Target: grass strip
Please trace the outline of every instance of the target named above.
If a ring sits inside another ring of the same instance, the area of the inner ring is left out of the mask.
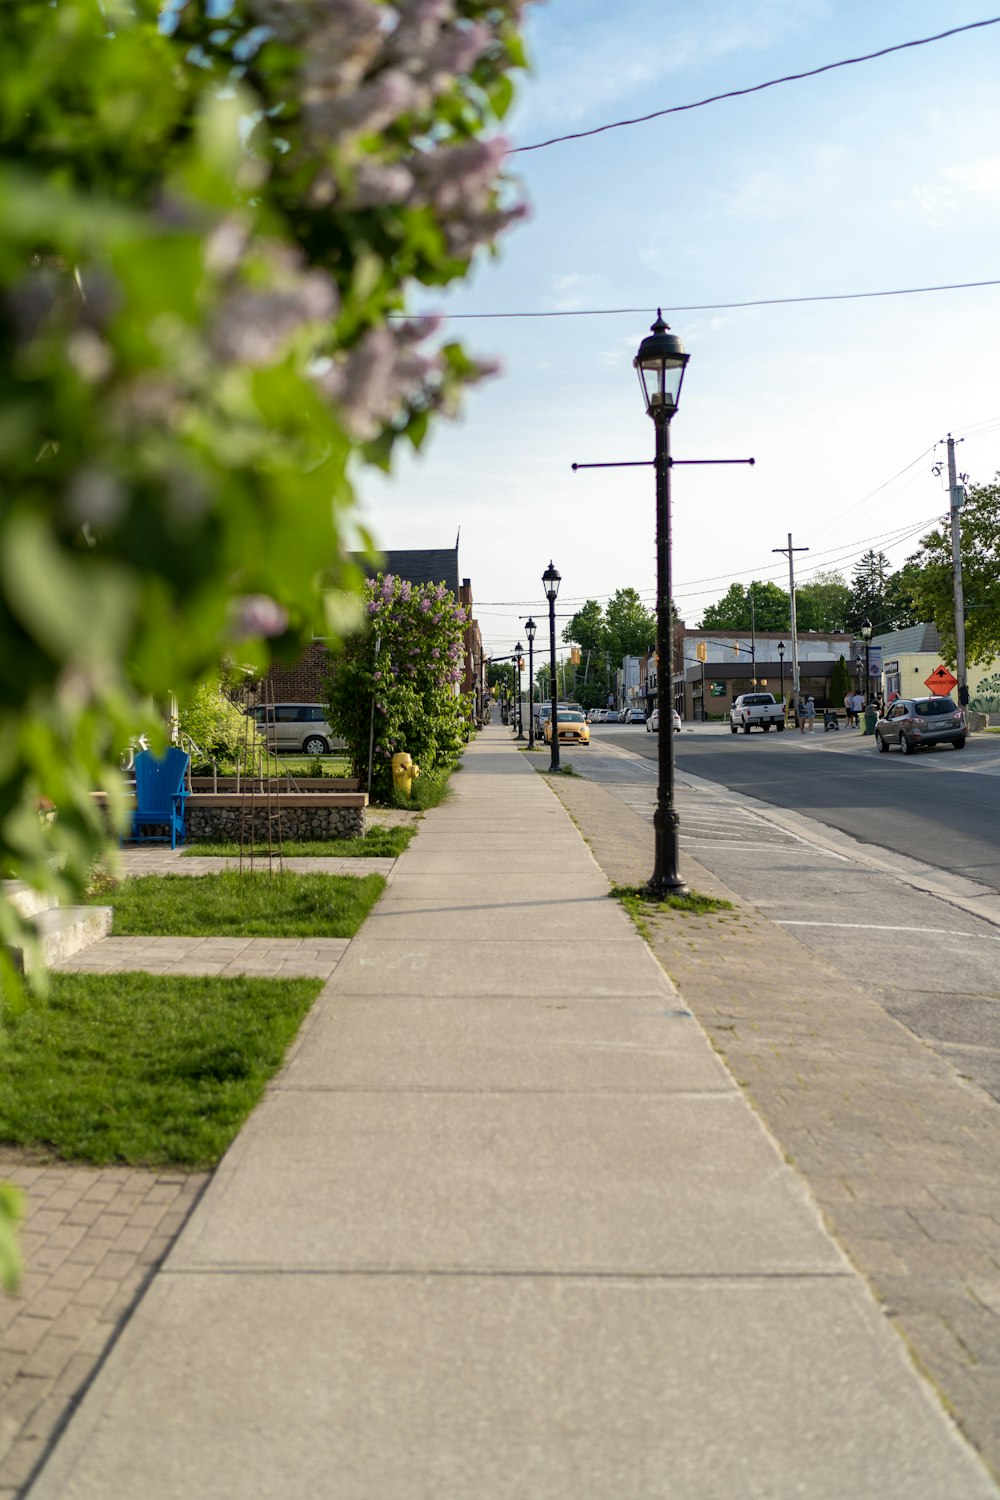
[[[332,839],[320,841],[283,841],[280,846],[281,855],[286,858],[309,857],[397,857],[405,850],[416,831],[414,826],[381,826],[368,829],[363,837]],[[205,856],[238,857],[240,853],[239,844],[234,842],[206,843],[187,844],[182,852],[186,856]],[[268,853],[267,845],[256,845],[253,850],[254,857],[266,857]],[[272,855],[278,852],[278,846],[275,842],[271,847]],[[251,853],[245,844],[243,851],[245,859]]]
[[[609,894],[620,901],[642,936],[650,942],[651,935],[647,919],[655,913],[677,912],[688,915],[705,916],[734,910],[733,904],[725,899],[708,896],[696,891],[689,891],[686,895],[671,894],[661,897],[652,897],[644,885],[628,886],[614,885]]]
[[[153,1166],[172,1164],[194,1169],[216,1164],[258,1102],[323,984],[317,979],[204,978],[118,973],[111,975],[53,974],[47,996],[33,996],[21,1014],[5,1017],[3,1046],[0,1050],[0,1142],[48,1151],[64,1159],[100,1165],[116,1162]]]
[[[353,937],[384,888],[385,878],[374,874],[360,877],[257,871],[253,873],[232,871],[200,876],[146,876],[97,883],[87,897],[90,904],[114,906],[113,935],[317,937]]]

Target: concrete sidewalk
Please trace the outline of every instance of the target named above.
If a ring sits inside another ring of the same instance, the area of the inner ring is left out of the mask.
[[[725,1500],[753,1496],[955,1500],[999,1494],[819,1219],[813,1203],[628,919],[561,805],[499,726],[469,748],[450,803],[429,815],[380,902],[327,984],[279,1078],[225,1159],[34,1486],[32,1499],[328,1496],[343,1500]]]

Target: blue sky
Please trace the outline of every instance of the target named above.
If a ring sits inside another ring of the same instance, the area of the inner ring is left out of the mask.
[[[650,458],[654,439],[630,362],[659,305],[692,357],[671,439],[675,458],[756,457],[756,467],[675,468],[673,475],[674,579],[678,609],[690,626],[735,577],[787,579],[786,563],[771,552],[793,533],[801,582],[817,567],[850,572],[867,546],[882,547],[897,566],[947,502],[929,450],[949,431],[965,435],[958,461],[973,481],[989,481],[1000,466],[1000,287],[854,301],[712,311],[682,311],[695,305],[1000,278],[1000,29],[999,25],[706,108],[511,157],[532,214],[462,287],[430,302],[449,314],[644,308],[643,314],[449,322],[473,352],[500,358],[504,372],[469,395],[461,420],[440,426],[419,457],[401,462],[388,480],[364,479],[365,514],[385,547],[449,546],[461,526],[460,567],[471,580],[486,644],[501,654],[520,636],[523,615],[545,609],[539,576],[552,556],[563,576],[559,610],[630,584],[652,605],[655,582],[653,475],[646,469],[571,472],[572,462]],[[990,8],[946,11],[923,0],[682,0],[549,0],[530,12],[528,38],[533,66],[505,128],[515,146],[683,103],[984,19]]]

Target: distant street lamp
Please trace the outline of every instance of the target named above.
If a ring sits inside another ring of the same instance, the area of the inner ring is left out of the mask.
[[[533,657],[533,645],[537,628],[533,618],[529,617],[524,626],[526,636],[528,641],[529,657],[529,690],[530,694],[529,711],[529,722],[528,749],[532,751],[535,747],[534,712],[534,680]]]
[[[521,678],[523,645],[519,642],[514,646],[514,657],[516,669],[517,695],[517,705],[516,709],[517,723],[517,733],[516,737],[519,741],[524,739],[523,727],[522,696]]]
[[[865,682],[864,693],[866,704],[871,695],[870,668],[870,644],[874,626],[870,619],[865,619],[860,628],[860,633],[865,644]]]
[[[779,642],[777,646],[777,652],[779,656],[780,684],[780,697],[784,713],[785,706],[784,701],[783,674],[783,665],[785,652],[786,648],[784,642]]]
[[[560,767],[560,759],[558,733],[558,714],[557,709],[558,695],[556,658],[555,605],[561,581],[561,575],[551,562],[541,577],[549,606],[550,642],[551,701],[550,729],[551,733],[551,748],[550,771],[558,771]]]
[[[669,425],[677,406],[688,358],[678,338],[670,332],[659,311],[649,335],[643,340],[633,362],[638,373],[646,410],[655,425],[657,584],[657,616],[656,649],[659,665],[657,676],[657,705],[662,728],[658,738],[658,788],[654,819],[655,841],[654,871],[648,886],[652,894],[685,893],[687,889],[679,873],[679,821],[673,801],[674,757],[672,725],[672,610]]]

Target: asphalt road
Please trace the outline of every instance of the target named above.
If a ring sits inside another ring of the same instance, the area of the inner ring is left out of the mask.
[[[731,735],[724,726],[687,726],[675,739],[681,859],[688,853],[803,945],[803,980],[808,983],[811,952],[854,977],[865,976],[883,1007],[947,1059],[962,1075],[1000,1099],[1000,737],[975,736],[960,753],[946,747],[912,757],[877,753],[870,739],[851,732]],[[590,747],[563,747],[579,773],[600,782],[650,823],[657,793],[656,738],[639,726],[594,726]]]
[[[860,840],[961,875],[1000,891],[1000,736],[973,736],[960,753],[947,746],[905,758],[895,750],[879,755],[871,739],[849,731],[801,735],[794,731],[731,735],[723,726],[687,726],[675,739],[676,767],[778,807],[797,811]],[[639,726],[594,726],[593,745],[610,743],[656,760],[656,737]]]

